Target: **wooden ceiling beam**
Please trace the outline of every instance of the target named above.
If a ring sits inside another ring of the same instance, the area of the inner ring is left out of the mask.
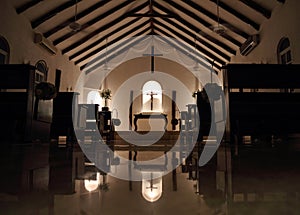
[[[80,19],[89,14],[102,7],[109,2],[111,1],[109,0],[104,0],[100,1],[88,8],[81,12],[77,14],[77,19]],[[51,29],[44,33],[44,36],[47,37],[48,37],[52,35],[58,31],[66,27],[72,22],[74,21],[74,16],[59,24],[55,27]]]
[[[263,7],[257,3],[252,0],[238,0],[240,1],[244,4],[246,5],[257,12],[261,14],[268,19],[271,17],[271,11]]]
[[[66,53],[76,48],[84,43],[91,38],[104,31],[112,27],[118,23],[122,21],[126,18],[127,18],[127,14],[123,14],[123,15],[104,25],[100,27],[96,30],[92,32],[83,38],[69,46],[62,51],[65,53]],[[142,7],[146,5],[144,4],[139,7],[132,10],[139,10],[141,6]]]
[[[191,30],[193,29],[187,28],[190,30],[188,30],[180,25],[169,19],[163,19],[167,22],[171,25],[172,25],[177,29],[182,30],[180,31],[184,32],[192,37],[195,37],[195,31]],[[220,52],[219,49],[216,48],[211,45],[207,42],[201,38],[197,36],[199,42],[204,45],[217,52]],[[236,51],[229,47],[223,44],[220,44],[219,47],[220,47],[228,52],[233,55],[236,55]]]
[[[194,52],[194,50],[190,47],[189,47],[180,41],[176,40],[176,42],[174,43],[172,35],[168,34],[167,32],[162,29],[158,28],[155,28],[155,32],[161,32],[156,34],[160,37],[162,38],[160,39],[164,41],[167,43],[171,46],[175,48],[178,52],[179,51],[184,54],[188,57],[190,57],[192,52]],[[208,69],[212,68],[207,64],[206,64],[201,61],[196,61],[200,64],[206,68]],[[203,58],[203,55],[202,57],[199,53],[195,55],[198,57]],[[206,59],[209,64],[213,63],[211,62],[213,61],[209,61],[209,59]],[[171,40],[169,39],[172,38]]]
[[[75,32],[73,31],[54,40],[53,43],[55,45],[59,44],[71,37],[77,33],[91,26],[114,13],[121,10],[132,2],[134,0],[128,0],[121,3],[119,4],[113,8],[105,12],[89,21],[82,25],[80,31]],[[84,38],[85,41],[91,38],[100,32],[94,31],[98,33],[92,33],[85,37]],[[139,6],[133,9],[131,10],[137,10],[137,8],[143,8]],[[120,16],[118,17],[122,17],[124,16]]]
[[[93,56],[98,54],[100,52],[107,46],[111,45],[116,42],[117,42],[122,39],[135,32],[142,28],[146,25],[149,24],[149,20],[146,21],[132,28],[116,38],[108,43],[98,48],[87,54],[79,59],[75,61],[75,65],[76,65],[89,58]],[[104,39],[108,38],[108,35],[106,35],[102,38]],[[91,63],[93,63],[93,60],[91,60]]]
[[[170,45],[175,47],[176,49],[177,50],[181,52],[187,56],[190,56],[191,53],[195,51],[190,47],[189,47],[180,41],[178,40],[176,40],[177,45],[168,39],[169,38],[173,38],[173,36],[169,34],[165,31],[162,29],[157,28],[154,30],[162,33],[158,35],[162,37],[162,41],[163,40],[170,44]],[[206,58],[205,60],[207,61],[210,66],[207,65],[200,61],[196,61],[199,63],[203,66],[207,68],[207,69],[211,69],[211,65],[215,64],[214,63],[214,62]],[[220,71],[221,67],[217,65],[215,65]],[[203,58],[203,56],[198,56],[201,54],[199,54],[196,56]],[[165,37],[169,37],[167,38],[163,38]]]
[[[211,24],[200,18],[196,15],[188,10],[182,7],[177,7],[178,10],[182,10],[180,11],[182,12],[193,19],[194,19],[201,24],[205,26],[208,30],[213,31],[210,29],[211,25]],[[177,20],[181,22],[183,24],[187,26],[192,29],[193,28],[194,28],[195,32],[200,32],[200,29],[196,27],[191,27],[194,26],[189,22],[179,16],[178,16]],[[219,36],[223,37],[228,40],[235,45],[239,47],[242,45],[240,42],[233,38],[225,34]],[[166,13],[171,14],[175,12],[173,12],[167,8],[156,2],[154,2],[155,7],[165,12]],[[207,39],[210,38],[213,43],[221,43],[214,39],[212,38],[214,37],[207,37]],[[171,3],[173,6],[177,6],[176,5],[172,0]]]
[[[197,41],[204,46],[208,48],[208,49],[222,57],[228,61],[230,61],[230,59],[231,57],[221,51],[217,48],[213,46],[207,42],[197,36],[197,34],[195,35],[196,34],[192,32],[170,20],[165,20],[170,26],[168,26],[156,20],[156,21],[158,24],[166,29],[171,32],[175,30],[174,29],[181,31],[178,33],[182,33],[181,32],[186,34],[193,38],[195,38],[196,36]],[[171,26],[175,27],[174,28],[170,27]],[[195,43],[194,46],[196,45]],[[235,52],[234,54],[236,54]]]
[[[85,71],[86,75],[87,74],[98,69],[107,61],[109,61],[115,57],[116,56],[121,54],[125,52],[139,42],[140,42],[146,38],[147,37],[142,37],[137,39],[135,38],[145,34],[146,32],[150,32],[151,31],[150,26],[149,27],[139,32],[132,37],[129,38],[124,40],[124,41],[117,45],[113,47],[105,53],[102,54],[93,59],[95,64],[95,65],[92,66],[85,70],[85,67],[89,65],[87,64],[86,64],[80,67],[80,69]],[[106,60],[106,56],[112,54],[110,53],[115,53],[112,55],[107,57],[107,59]],[[123,37],[121,40],[124,39]]]
[[[86,52],[87,52],[94,47],[103,41],[107,38],[132,25],[138,21],[139,19],[140,18],[136,18],[117,28],[105,35],[99,39],[80,50],[73,54],[69,57],[69,60],[72,60],[80,55],[81,55]],[[74,49],[72,48],[67,48],[61,51],[63,52],[61,53],[65,54],[69,51]]]
[[[217,1],[218,3],[220,8],[224,9],[225,10],[240,20],[246,24],[251,26],[256,30],[258,31],[260,28],[260,24],[257,23],[251,19],[247,17],[243,14],[235,10],[231,7],[225,3],[221,1],[215,0],[209,0],[217,4]]]
[[[181,33],[166,25],[157,21],[156,20],[156,24],[169,31],[173,33],[172,34],[176,35],[179,39],[184,41],[193,47],[195,46],[195,42],[182,35]],[[220,64],[225,65],[225,61],[221,60],[219,57],[205,49],[201,47],[197,46],[197,50],[199,51],[208,57],[215,60],[219,62]],[[229,58],[228,62],[230,60]]]
[[[195,26],[181,17],[179,15],[176,19],[181,23],[189,28],[193,31],[200,34],[207,39],[213,43],[214,43],[217,45],[226,49],[230,49],[227,44],[224,43],[215,38],[204,32],[199,28]],[[156,2],[154,4],[156,8],[165,12],[166,13],[170,14],[174,14],[174,12],[161,5]],[[241,43],[235,40],[228,38],[231,40],[228,40],[236,46],[239,47],[241,46]]]
[[[83,0],[77,0],[77,2],[75,1],[69,1],[62,4],[50,11],[41,16],[36,19],[32,21],[31,20],[31,25],[33,29],[34,29],[40,25],[56,15],[61,12],[73,6],[77,3],[81,2]]]
[[[17,14],[20,14],[31,8],[35,6],[41,2],[45,1],[43,0],[32,0],[22,5],[16,9]]]
[[[219,21],[220,24],[225,26],[226,28],[231,30],[233,32],[246,39],[247,37],[248,39],[249,35],[240,29],[239,29],[231,24],[226,22],[225,20],[220,17],[218,18],[217,14],[212,13],[203,8],[199,5],[196,3],[189,0],[183,0],[186,4],[200,12],[211,19],[215,22],[217,23]],[[188,10],[186,9],[186,11],[190,11]]]

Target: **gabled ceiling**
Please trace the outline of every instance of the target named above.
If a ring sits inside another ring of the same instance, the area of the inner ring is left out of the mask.
[[[108,46],[118,41],[140,35],[155,35],[171,37],[197,49],[218,70],[224,65],[229,62],[232,56],[237,54],[241,45],[245,42],[250,35],[259,34],[262,23],[271,18],[272,12],[277,5],[284,3],[284,0],[175,0],[71,0],[13,0],[14,7],[19,15],[27,18],[30,22],[33,30],[41,33],[48,39],[72,61],[82,69],[91,59]],[[73,30],[68,26],[75,21],[80,24],[80,29]],[[222,33],[216,33],[219,29]]]

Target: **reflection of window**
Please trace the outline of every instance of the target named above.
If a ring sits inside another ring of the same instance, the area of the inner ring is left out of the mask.
[[[142,90],[143,94],[142,98],[143,106],[143,112],[148,111],[152,111],[161,112],[162,110],[162,90],[161,86],[158,82],[154,81],[149,81],[145,83]]]
[[[279,43],[278,46],[277,52],[278,58],[278,63],[281,64],[291,64],[292,62],[291,50],[290,46],[290,42],[288,38],[282,38]]]
[[[0,64],[8,64],[9,62],[9,58],[10,50],[9,45],[7,41],[4,37],[0,36]]]

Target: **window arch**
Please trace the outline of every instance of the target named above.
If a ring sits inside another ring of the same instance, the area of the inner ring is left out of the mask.
[[[279,42],[277,49],[277,53],[278,61],[279,64],[291,64],[292,62],[291,50],[290,46],[290,42],[288,38],[287,37],[283,37]]]
[[[142,108],[143,112],[161,112],[162,110],[162,88],[160,84],[156,81],[151,80],[151,81],[146,82],[143,86],[142,91],[143,92],[142,97]]]
[[[87,96],[87,104],[99,104],[99,106],[101,102],[101,98],[100,95],[98,91],[94,90],[95,91],[90,91]]]
[[[0,36],[0,64],[7,64],[9,63],[10,49],[9,45],[6,39],[2,36]]]

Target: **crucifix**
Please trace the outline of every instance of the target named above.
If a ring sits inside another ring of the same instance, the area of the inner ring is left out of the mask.
[[[154,59],[155,56],[162,56],[162,54],[155,54],[154,51],[154,47],[152,44],[151,49],[151,53],[149,54],[143,54],[143,56],[151,56],[151,73],[154,73],[155,68]]]
[[[147,93],[147,95],[150,95],[150,106],[152,112],[153,109],[153,96],[158,94],[151,91],[150,93]]]

